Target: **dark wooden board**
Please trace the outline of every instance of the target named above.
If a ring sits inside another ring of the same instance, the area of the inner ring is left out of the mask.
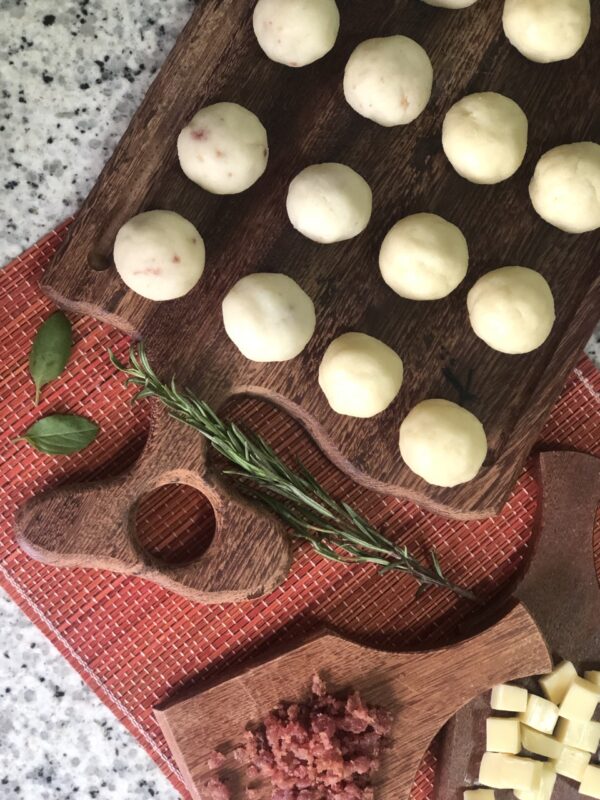
[[[413,0],[340,0],[342,27],[335,50],[313,65],[296,71],[268,61],[251,33],[251,0],[206,0],[200,3],[79,215],[69,239],[48,270],[42,287],[60,306],[99,317],[143,338],[155,371],[169,379],[173,374],[217,408],[233,394],[247,392],[268,398],[301,419],[328,457],[353,478],[376,490],[413,499],[429,509],[467,519],[499,512],[547,415],[596,320],[600,301],[600,232],[574,236],[559,231],[537,217],[528,199],[527,186],[539,155],[558,143],[600,138],[600,15],[595,14],[589,38],[576,58],[550,66],[530,63],[507,43],[501,28],[501,0],[484,0],[461,12],[447,12]],[[114,504],[97,495],[115,488],[49,496],[24,513],[20,538],[33,556],[58,563],[76,563],[85,524],[100,506],[106,514],[106,528],[122,537],[140,491],[176,476],[223,495],[217,480],[207,472],[204,441],[180,437],[178,423],[160,421],[132,482],[121,480]],[[290,363],[258,365],[244,359],[224,333],[219,304],[234,281],[252,271],[283,271],[296,279],[315,301],[318,329],[305,351]],[[398,427],[410,407],[426,397],[458,398],[442,371],[449,367],[464,382],[472,370],[473,412],[483,421],[490,447],[484,467],[473,481],[450,490],[429,486],[405,467],[398,452]],[[178,132],[198,107],[219,100],[237,100],[257,113],[269,132],[270,156],[267,172],[249,191],[233,197],[211,196],[185,178],[178,165],[175,145]],[[111,264],[115,232],[130,216],[156,207],[179,211],[196,225],[206,240],[207,266],[202,280],[186,298],[160,304],[144,300],[126,289]],[[358,116],[343,100],[342,71],[353,48],[367,37],[396,33],[412,36],[428,50],[435,72],[433,95],[425,112],[411,125],[387,129]],[[440,133],[444,113],[462,95],[483,89],[506,93],[520,104],[531,122],[526,162],[512,179],[495,186],[476,186],[456,175],[441,150]],[[419,303],[400,299],[382,282],[376,261],[383,235],[398,218],[419,211],[436,212],[462,227],[469,243],[471,260],[467,279],[447,300]],[[492,351],[469,330],[465,295],[476,279],[491,268],[518,263],[542,271],[556,296],[557,320],[549,340],[531,355],[510,356]],[[317,385],[318,364],[330,339],[347,330],[361,331],[382,339],[404,358],[406,380],[397,400],[385,412],[367,421],[341,417],[332,412]],[[290,179],[308,163],[340,160],[361,171],[374,190],[374,214],[366,233],[348,242],[323,247],[294,232],[285,215],[285,195]],[[224,497],[231,504],[230,527],[243,524],[246,542],[263,533],[264,519],[250,520],[244,510],[236,524],[235,499]],[[72,501],[80,510],[81,524],[71,515],[68,531],[55,531],[61,505]],[[266,563],[264,587],[281,575],[281,558],[273,570]],[[220,575],[219,587],[227,589],[227,574]]]
[[[593,533],[597,505],[600,501],[600,459],[574,452],[549,452],[540,454],[541,502],[537,528],[529,561],[513,593],[528,607],[543,632],[555,661],[572,660],[580,673],[587,669],[600,667],[600,590],[593,559]],[[437,794],[438,800],[461,800],[464,787],[476,783],[482,754],[485,749],[485,720],[491,713],[488,694],[478,697],[458,712],[446,727]],[[577,784],[559,776],[552,800],[574,800],[579,797]],[[529,687],[535,690],[535,682]]]
[[[453,712],[480,691],[500,681],[544,671],[551,662],[545,641],[522,603],[512,608],[485,632],[457,644],[431,651],[394,653],[371,649],[330,634],[316,636],[277,655],[272,653],[263,661],[243,668],[182,698],[174,698],[155,713],[193,797],[202,798],[201,786],[215,773],[208,769],[208,756],[215,748],[227,756],[222,772],[233,790],[233,800],[241,800],[245,769],[233,758],[233,750],[242,743],[246,725],[259,722],[279,701],[305,698],[309,690],[312,674],[319,672],[333,693],[357,689],[367,702],[385,707],[393,713],[392,746],[384,755],[376,791],[379,800],[407,800],[418,767],[431,740]]]

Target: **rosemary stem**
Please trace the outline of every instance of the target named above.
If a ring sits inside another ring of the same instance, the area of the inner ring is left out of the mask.
[[[113,365],[127,377],[126,383],[139,387],[137,398],[155,398],[178,420],[198,431],[209,440],[213,448],[236,468],[223,471],[235,479],[237,488],[246,496],[278,516],[291,530],[293,536],[306,542],[318,553],[327,559],[349,563],[372,563],[383,573],[393,570],[411,575],[419,584],[419,591],[431,585],[447,589],[466,599],[475,600],[473,593],[446,578],[434,552],[430,551],[430,566],[422,564],[407,548],[393,543],[363,517],[356,509],[330,495],[301,463],[295,470],[290,468],[260,436],[242,430],[232,422],[222,420],[209,405],[186,390],[179,389],[173,379],[169,384],[162,383],[151,367],[142,345],[130,348],[129,365],[121,364],[111,352],[110,358]]]

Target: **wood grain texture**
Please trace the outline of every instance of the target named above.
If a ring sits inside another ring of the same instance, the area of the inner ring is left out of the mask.
[[[492,627],[473,638],[441,649],[419,652],[393,653],[370,649],[331,634],[323,634],[260,663],[247,666],[186,697],[169,702],[156,711],[156,716],[194,798],[201,798],[201,786],[212,774],[207,765],[209,753],[216,748],[227,756],[224,771],[233,790],[233,800],[241,799],[245,770],[232,756],[233,749],[241,744],[247,725],[260,722],[264,715],[282,699],[292,700],[305,697],[308,693],[312,674],[319,672],[333,693],[357,689],[366,701],[389,709],[394,716],[391,748],[384,755],[376,789],[377,800],[407,800],[417,769],[431,740],[452,713],[476,694],[501,680],[531,674],[548,668],[550,657],[543,638],[525,607],[518,603]]]
[[[529,559],[513,593],[526,605],[543,632],[555,661],[572,660],[580,673],[587,669],[600,667],[600,590],[593,559],[593,532],[597,506],[600,501],[600,460],[589,455],[572,452],[547,452],[540,455],[541,502],[536,531]],[[485,748],[485,720],[491,713],[488,694],[479,697],[459,711],[446,727],[441,768],[438,776],[437,797],[441,800],[462,800],[463,787],[476,784],[481,756]],[[553,795],[553,800],[574,800],[578,797],[577,784],[559,777]],[[510,792],[497,794],[500,800],[513,796]]]
[[[413,0],[340,0],[342,24],[336,48],[323,59],[298,71],[270,62],[260,50],[251,30],[252,0],[204,0],[198,6],[70,231],[70,237],[44,276],[43,290],[62,307],[96,316],[142,338],[158,375],[177,378],[218,409],[229,396],[245,392],[270,399],[298,418],[337,467],[371,489],[411,499],[432,510],[462,518],[480,517],[499,512],[547,415],[596,320],[600,303],[600,237],[598,232],[575,236],[558,231],[537,217],[528,199],[527,186],[538,157],[553,145],[599,137],[600,14],[595,15],[588,41],[574,59],[547,66],[527,62],[506,40],[501,29],[501,0],[487,0],[461,12],[447,12]],[[468,407],[484,422],[490,448],[484,466],[472,482],[450,489],[429,486],[405,467],[398,453],[398,426],[412,405],[428,397],[459,398],[442,371],[447,367],[464,382],[472,369],[475,398]],[[295,278],[316,302],[316,334],[300,357],[282,364],[255,364],[244,359],[224,333],[220,308],[222,297],[237,279],[253,271],[281,271]],[[269,132],[270,158],[266,174],[246,192],[229,198],[210,195],[189,181],[179,168],[175,148],[178,132],[200,106],[223,99],[239,102],[256,112]],[[154,304],[128,291],[112,266],[112,246],[117,229],[131,216],[157,207],[180,212],[198,227],[206,241],[207,265],[203,279],[186,298]],[[408,127],[383,128],[359,116],[343,101],[342,70],[353,48],[367,37],[396,33],[412,36],[426,48],[435,69],[433,96],[425,112]],[[486,89],[506,93],[520,104],[531,122],[526,162],[512,179],[495,186],[477,186],[458,177],[445,158],[440,143],[441,122],[448,108],[464,94]],[[419,211],[437,212],[461,227],[470,245],[470,268],[465,282],[446,300],[420,303],[400,299],[383,283],[378,270],[378,250],[385,233],[398,218]],[[510,356],[492,351],[469,330],[465,296],[476,279],[491,268],[512,264],[527,265],[545,274],[556,296],[557,320],[548,342],[530,355]],[[317,385],[318,363],[332,338],[351,329],[382,339],[403,357],[406,381],[396,401],[384,413],[365,421],[335,415]],[[343,161],[363,174],[374,190],[374,214],[367,231],[351,241],[325,246],[310,242],[292,229],[284,210],[289,180],[309,163]],[[49,533],[62,503],[106,510],[113,531],[124,525],[127,509],[111,514],[101,488],[80,493],[63,490],[26,513],[20,539],[31,553],[62,561]],[[178,423],[170,422],[154,435],[166,439],[147,449],[144,464],[131,474],[152,473],[153,452],[160,453],[165,473],[178,474],[189,455],[199,471],[205,446],[197,436],[179,446]],[[252,519],[235,505],[230,516],[232,529],[243,527],[249,540],[264,535],[265,518]],[[83,530],[74,519],[59,540],[74,564]],[[136,499],[136,485],[120,481],[132,504]],[[197,479],[216,484],[211,476],[197,472]]]
[[[65,487],[33,499],[21,509],[15,524],[17,540],[21,547],[34,558],[53,565],[102,568],[146,578],[194,600],[214,603],[244,600],[267,593],[284,580],[291,561],[290,543],[281,525],[271,517],[260,512],[228,488],[224,490],[217,479],[204,465],[208,447],[201,436],[193,436],[181,425],[174,426],[165,414],[160,414],[154,421],[148,442],[141,457],[131,470],[114,480],[100,484]],[[135,530],[135,517],[140,499],[158,487],[172,483],[185,483],[201,491],[212,505],[215,516],[215,533],[210,545],[201,557],[188,563],[168,564],[150,553],[138,543]],[[177,468],[173,468],[172,453],[174,449],[178,455]],[[252,540],[248,540],[248,530],[253,530]]]

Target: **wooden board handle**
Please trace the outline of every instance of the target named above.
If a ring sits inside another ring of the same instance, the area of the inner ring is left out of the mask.
[[[275,588],[286,576],[291,558],[289,542],[280,523],[250,505],[228,487],[224,487],[208,468],[206,461],[206,443],[202,436],[192,435],[186,427],[159,412],[143,455],[130,471],[114,480],[87,485],[60,488],[33,499],[21,509],[16,522],[17,539],[21,547],[35,559],[54,565],[101,568],[144,577],[183,595],[204,602],[238,601],[261,595]],[[194,487],[204,494],[213,507],[216,523],[215,535],[206,552],[198,559],[186,564],[174,565],[165,563],[142,548],[135,535],[135,513],[142,497],[160,486],[172,483],[183,483]],[[173,469],[172,452],[178,452],[177,469]]]

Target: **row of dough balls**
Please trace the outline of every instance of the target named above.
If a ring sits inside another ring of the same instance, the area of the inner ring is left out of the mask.
[[[335,0],[258,0],[253,15],[253,28],[260,47],[271,60],[292,67],[302,67],[320,59],[334,47],[340,27],[340,15]],[[515,48],[530,60],[543,63],[554,62],[570,58],[581,48],[588,34],[591,22],[590,0],[505,0],[502,21],[505,34]],[[462,9],[473,5],[477,0],[422,0],[429,5],[451,9]]]

